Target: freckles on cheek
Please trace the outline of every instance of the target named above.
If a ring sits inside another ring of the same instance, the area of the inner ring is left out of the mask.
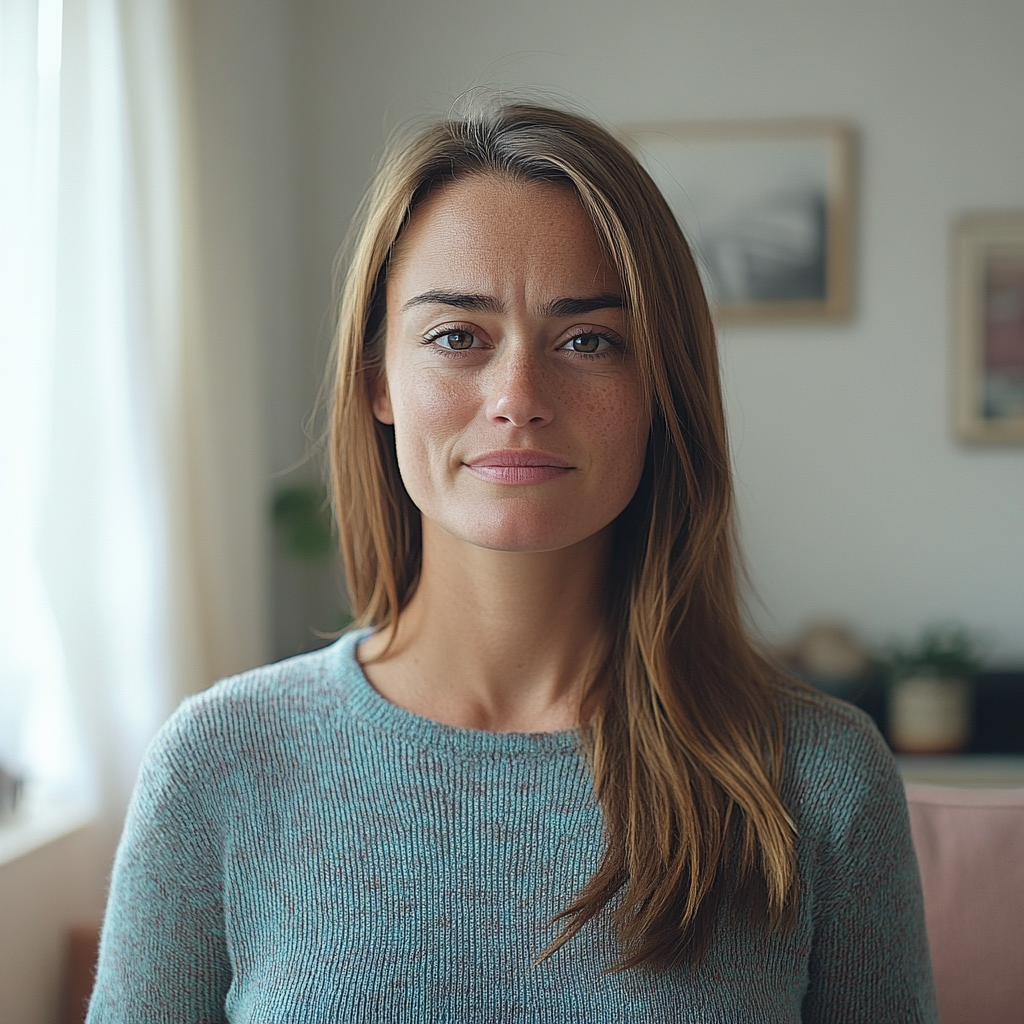
[[[402,382],[392,395],[396,425],[400,418],[409,430],[436,432],[456,427],[461,420],[460,412],[465,408],[465,402],[461,395],[461,389],[440,375],[428,371],[411,380]]]
[[[460,400],[459,389],[441,375],[427,371],[410,380],[401,380],[391,393],[400,470],[408,488],[428,480],[431,465],[444,472],[453,446],[463,427],[464,402]]]
[[[465,406],[464,388],[458,386],[457,382],[447,378],[442,374],[427,372],[413,384],[412,399],[421,412],[422,417],[441,423],[450,423],[458,417],[459,410]]]
[[[617,387],[589,397],[586,401],[586,410],[581,412],[588,425],[592,450],[598,453],[614,453],[614,457],[608,458],[607,454],[598,454],[604,462],[604,474],[606,485],[616,492],[621,490],[631,496],[639,482],[645,457],[649,427],[643,414],[639,388],[623,388]]]
[[[625,454],[638,444],[644,448],[646,441],[646,433],[639,389],[624,389],[616,387],[577,397],[575,402],[574,419],[583,426],[590,438],[615,446]]]

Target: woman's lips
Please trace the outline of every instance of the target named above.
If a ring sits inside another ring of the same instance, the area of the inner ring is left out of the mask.
[[[575,468],[565,460],[545,452],[515,449],[489,452],[467,460],[462,464],[479,478],[490,482],[506,484],[524,484],[545,482],[565,475]]]

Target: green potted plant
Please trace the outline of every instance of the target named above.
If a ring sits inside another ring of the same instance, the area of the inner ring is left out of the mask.
[[[948,754],[962,751],[970,741],[973,723],[972,702],[972,680],[982,663],[980,637],[957,622],[926,627],[915,644],[892,644],[882,662],[888,678],[888,702],[889,740],[894,750],[902,753],[925,754]]]
[[[274,494],[271,510],[278,548],[292,566],[292,604],[297,589],[299,598],[297,607],[290,607],[287,614],[292,621],[286,628],[286,637],[276,644],[280,658],[307,650],[312,637],[320,640],[341,633],[353,620],[351,613],[341,605],[335,572],[337,546],[333,520],[326,488],[314,483],[298,483],[279,487]]]
[[[274,495],[272,513],[275,525],[279,530],[284,549],[291,557],[303,560],[316,560],[330,557],[335,549],[332,521],[327,495],[323,487],[310,484],[299,484],[280,488]]]

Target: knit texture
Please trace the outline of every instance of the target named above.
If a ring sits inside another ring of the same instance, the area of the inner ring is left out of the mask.
[[[405,712],[376,694],[355,660],[356,632],[327,649],[229,679],[185,702],[156,737],[144,761],[114,868],[89,1024],[206,1024],[210,1022],[495,1022],[798,1022],[934,1022],[936,1017],[919,882],[902,784],[884,743],[866,716],[842,702],[792,689],[781,694],[788,752],[782,796],[797,825],[801,897],[798,923],[792,932],[765,934],[723,909],[708,957],[700,968],[607,973],[617,951],[606,919],[599,917],[545,963],[533,963],[555,933],[549,922],[596,869],[603,849],[602,819],[577,731],[544,734],[494,733],[454,728]]]

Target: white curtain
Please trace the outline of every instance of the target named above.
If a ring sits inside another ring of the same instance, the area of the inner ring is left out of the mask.
[[[198,281],[187,118],[183,115],[180,32],[172,0],[0,0],[0,758],[38,782],[116,807],[123,800],[146,742],[180,697],[212,681],[203,636],[193,495],[195,432],[201,425],[202,350],[194,314]]]

